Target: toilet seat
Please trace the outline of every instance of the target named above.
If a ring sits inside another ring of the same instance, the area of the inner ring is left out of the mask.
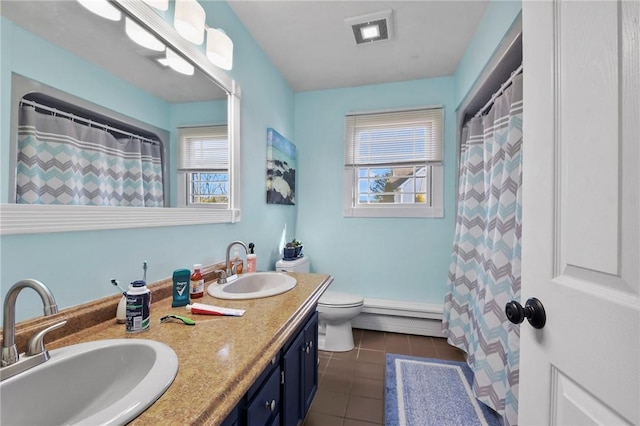
[[[350,294],[330,291],[326,291],[320,298],[318,302],[318,306],[338,308],[346,308],[362,306],[364,299],[362,296],[358,296]]]

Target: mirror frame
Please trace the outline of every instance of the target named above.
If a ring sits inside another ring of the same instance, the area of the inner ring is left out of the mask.
[[[239,85],[222,70],[210,63],[203,52],[180,36],[171,25],[144,3],[136,0],[113,0],[112,3],[174,50],[179,53],[227,93],[227,122],[231,147],[230,164],[234,176],[230,184],[231,196],[229,209],[185,208],[172,207],[150,208],[48,205],[0,203],[0,235],[63,232],[192,225],[223,223],[234,223],[241,220],[240,150],[240,109],[241,91]]]

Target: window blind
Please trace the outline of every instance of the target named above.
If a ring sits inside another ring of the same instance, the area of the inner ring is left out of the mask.
[[[372,166],[384,164],[410,164],[442,161],[443,127],[444,111],[442,107],[416,110],[346,115],[345,120],[345,166]]]
[[[222,126],[213,126],[193,128],[183,128],[179,129],[178,137],[180,142],[179,154],[178,170],[183,171],[208,170],[225,170],[229,169],[229,145],[226,125]]]

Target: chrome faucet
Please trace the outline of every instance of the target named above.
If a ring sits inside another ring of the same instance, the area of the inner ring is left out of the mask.
[[[226,272],[226,276],[227,278],[235,274],[234,269],[234,268],[229,267],[230,257],[230,252],[231,248],[235,245],[240,245],[245,249],[245,253],[249,253],[249,250],[247,246],[244,242],[240,241],[233,241],[233,242],[229,244],[226,250],[225,268],[226,267],[227,268]]]
[[[24,363],[19,358],[15,341],[15,306],[17,297],[21,290],[25,288],[31,288],[37,292],[42,300],[44,308],[44,316],[52,315],[58,312],[58,307],[52,294],[48,288],[42,283],[33,279],[25,279],[14,284],[9,290],[5,298],[3,310],[3,343],[1,359],[1,364],[2,370],[1,378],[4,379],[12,376],[41,363],[49,359],[48,353],[44,347],[44,338],[47,333],[66,324],[66,321],[55,324],[37,333],[30,338]],[[16,364],[16,368],[8,368]],[[19,367],[18,368],[18,364],[23,364]]]

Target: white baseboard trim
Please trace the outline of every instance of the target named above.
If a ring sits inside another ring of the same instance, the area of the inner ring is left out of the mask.
[[[441,326],[443,306],[439,304],[416,303],[416,302],[381,299],[365,298],[362,312],[352,320],[352,327],[362,329],[418,335],[437,337],[443,337]]]

